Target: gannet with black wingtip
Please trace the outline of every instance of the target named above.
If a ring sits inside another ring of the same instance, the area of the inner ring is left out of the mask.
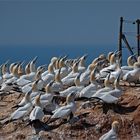
[[[93,96],[96,92],[98,88],[98,82],[97,84],[96,79],[95,75],[96,77],[97,65],[91,73],[90,76],[90,84],[81,90],[80,94],[79,92],[79,97],[84,97],[89,98]]]
[[[48,123],[52,122],[58,119],[64,119],[70,116],[69,120],[72,119],[75,112],[77,108],[76,105],[75,101],[74,101],[76,93],[73,92],[71,93],[67,96],[66,101],[67,104],[64,106],[60,107],[57,109],[53,111],[53,115],[51,116],[47,122]]]
[[[60,92],[60,96],[65,97],[66,97],[72,92],[74,92],[78,95],[84,87],[85,86],[81,85],[80,80],[80,75],[81,75],[80,73],[77,77],[76,75],[75,81],[74,79],[75,86],[72,86]]]
[[[106,133],[102,136],[98,139],[100,140],[118,140],[118,136],[119,126],[119,122],[118,121],[114,121],[112,124],[112,127],[110,131]]]
[[[129,82],[129,83],[134,82],[135,83],[139,82],[140,72],[140,63],[139,62],[135,62],[134,65],[134,69],[128,72],[123,76],[123,80]]]
[[[63,85],[68,86],[74,85],[74,79],[77,78],[75,77],[79,75],[78,66],[79,61],[78,61],[75,63],[74,64],[72,68],[72,71],[64,78],[62,80]]]

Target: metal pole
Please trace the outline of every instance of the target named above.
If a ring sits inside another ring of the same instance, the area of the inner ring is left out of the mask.
[[[138,19],[136,20],[137,26],[137,46],[138,56],[140,56],[140,29],[139,24],[140,26],[140,20]]]
[[[119,44],[120,58],[120,65],[122,65],[122,40],[123,32],[122,34],[123,22],[123,17],[120,17],[120,26],[119,39]]]

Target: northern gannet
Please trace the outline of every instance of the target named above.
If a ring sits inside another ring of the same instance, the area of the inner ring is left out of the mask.
[[[9,120],[11,121],[19,119],[24,119],[24,117],[28,115],[32,109],[33,105],[32,102],[29,102],[25,104],[25,105],[20,107],[12,113]]]
[[[103,96],[98,97],[101,99],[106,103],[116,103],[121,95],[123,94],[123,92],[119,84],[120,77],[121,75],[121,71],[117,78],[114,82],[114,87],[116,87],[112,90],[108,92],[105,92],[101,95]]]
[[[96,76],[95,78],[96,74],[97,68],[96,66],[92,72],[91,71],[90,78],[90,84],[84,88],[83,88],[79,94],[79,97],[84,97],[89,98],[93,96],[96,92],[98,88],[98,83],[96,81]]]
[[[54,65],[53,64],[49,64],[48,69],[48,74],[46,74],[46,75],[42,77],[42,81],[43,80],[45,84],[47,84],[51,81],[54,80],[55,74],[54,69]]]
[[[79,59],[78,71],[80,72],[84,72],[86,70],[85,61],[88,55],[87,54],[83,56]]]
[[[34,81],[34,78],[36,73],[36,69],[35,64],[37,60],[38,57],[36,57],[30,62],[29,66],[30,70],[30,73],[25,75],[21,76],[21,79],[25,79],[30,81]]]
[[[91,71],[95,68],[96,64],[90,64],[86,70],[84,70],[86,71],[82,73],[80,77],[80,82],[83,84],[81,85],[85,85],[85,86],[89,84],[90,80],[90,75]]]
[[[61,74],[60,76],[61,71],[61,67],[56,75],[55,73],[55,78],[53,79],[55,79],[53,84],[52,87],[52,91],[55,92],[59,92],[63,90],[63,84],[61,80]]]
[[[57,109],[53,111],[53,115],[51,116],[47,122],[48,123],[52,122],[58,119],[64,119],[68,117],[69,116],[70,116],[69,120],[72,119],[75,112],[77,108],[76,109],[76,104],[74,100],[75,98],[76,93],[72,92],[73,93],[70,93],[67,97],[66,101],[67,105],[60,107]]]
[[[55,64],[58,58],[57,57],[53,57],[51,60],[51,61],[48,66],[50,65],[54,68],[53,69],[55,68]],[[49,73],[49,70],[48,70],[47,70],[43,72],[41,76],[44,77]],[[47,68],[49,69],[49,67]]]
[[[61,67],[61,74],[60,72],[61,78],[62,79],[68,75],[71,69],[72,68],[68,67],[65,61],[66,61],[67,56],[66,56],[62,58],[61,58],[59,62],[59,70]],[[56,74],[58,70],[56,70],[55,72]]]
[[[127,66],[122,66],[121,68],[123,71],[128,72],[128,71],[133,70],[134,66],[135,61],[136,63],[135,56],[136,55],[132,55],[128,57],[127,60]]]
[[[21,103],[19,103],[16,105],[11,108],[16,108],[24,106],[29,103],[31,102],[31,98],[30,97],[31,91],[27,92],[23,98],[20,102]]]
[[[63,85],[68,86],[74,85],[74,79],[77,78],[75,77],[79,75],[78,66],[79,61],[75,63],[74,64],[72,68],[72,71],[64,78],[62,80]]]
[[[29,116],[29,119],[31,124],[36,123],[36,121],[42,121],[42,119],[44,116],[43,108],[42,107],[40,101],[40,93],[35,99],[35,105],[34,103],[35,106],[31,112]]]
[[[108,92],[112,90],[113,90],[112,84],[111,86],[109,79],[110,79],[110,72],[105,79],[104,81],[104,85],[105,87],[98,90],[96,92],[92,97],[100,97],[104,95],[104,93]]]
[[[81,85],[80,80],[80,75],[82,74],[80,74],[77,76],[76,77],[74,80],[75,86],[68,87],[68,88],[60,92],[60,96],[65,97],[66,97],[72,92],[74,92],[78,95],[84,87],[85,86]]]
[[[134,82],[135,83],[139,82],[140,72],[140,63],[136,62],[134,64],[134,69],[128,72],[123,76],[123,80],[129,82],[129,83]]]
[[[42,90],[42,89],[44,86],[44,82],[41,78],[41,74],[44,69],[44,67],[42,67],[39,69],[38,70],[36,73],[35,78],[35,79],[34,83],[36,80],[37,84],[37,88],[38,90]],[[32,86],[33,82],[29,82],[29,83],[22,87],[21,89],[23,93],[27,93],[28,92],[32,89]]]
[[[117,60],[116,62],[117,58],[117,53],[116,55],[115,53],[111,55],[110,60],[110,65],[107,67],[103,68],[100,72],[100,78],[104,78],[103,79],[107,76],[108,72],[112,72],[116,70],[117,64]]]
[[[19,77],[18,72],[18,68],[20,64],[16,64],[15,67],[14,65],[11,71],[11,78],[10,78],[5,81],[6,85],[7,83],[11,83],[11,84],[16,82]]]
[[[104,134],[104,135],[99,138],[99,140],[118,140],[118,134],[119,126],[119,122],[118,121],[114,121],[112,124],[112,127],[110,131]]]
[[[12,77],[11,73],[8,72],[8,66],[9,60],[5,62],[2,66],[2,74],[3,80],[6,80]]]

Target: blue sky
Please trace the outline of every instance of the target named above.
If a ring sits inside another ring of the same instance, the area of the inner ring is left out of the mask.
[[[119,21],[120,15],[130,20],[135,20],[140,17],[140,0],[101,0],[97,1],[93,0],[87,1],[89,0],[71,0],[73,1],[68,0],[64,1],[56,0],[52,0],[45,1],[37,0],[35,1],[31,0],[27,1],[21,0],[18,1],[14,0],[0,0],[0,46],[32,46],[36,45],[37,46],[67,46],[71,45],[76,46],[85,45],[89,46],[94,45],[102,46],[113,45],[117,45],[118,41]]]

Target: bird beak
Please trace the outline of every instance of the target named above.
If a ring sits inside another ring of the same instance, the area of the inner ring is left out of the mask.
[[[37,61],[38,57],[37,55],[32,61],[34,63]]]

